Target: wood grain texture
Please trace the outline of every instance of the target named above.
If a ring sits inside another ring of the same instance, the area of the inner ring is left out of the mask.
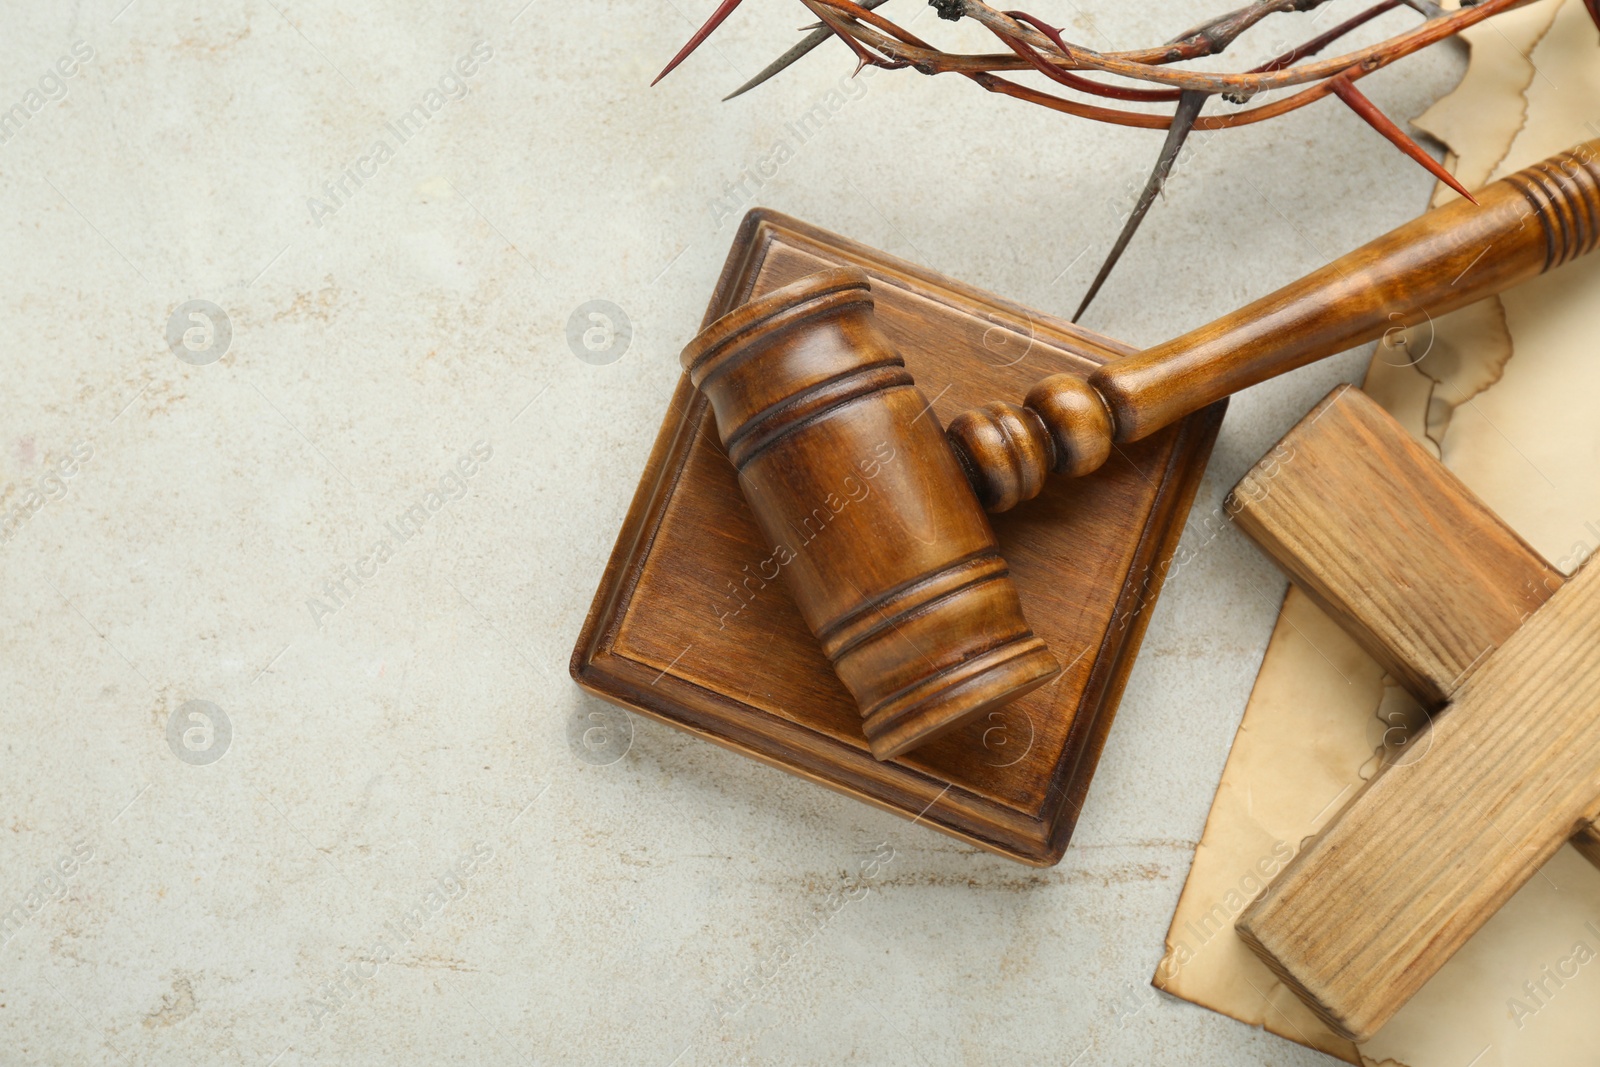
[[[1461,199],[1427,212],[1320,269],[1221,319],[1106,368],[1091,380],[1110,406],[1118,441],[1132,440],[1201,404],[1375,338],[1398,326],[1415,325],[1503,290],[1590,251],[1600,242],[1600,142],[1597,138],[1487,185],[1477,193],[1479,205]]]
[[[1595,866],[1600,868],[1600,822],[1590,821],[1579,828],[1570,841],[1576,850]]]
[[[875,319],[870,278],[856,268],[834,268],[786,285],[721,317],[686,346],[681,357],[685,372],[711,402],[723,448],[738,472],[740,488],[774,553],[772,564],[860,710],[870,749],[879,760],[905,754],[1054,679],[1060,665],[1029,627],[993,533],[924,396]]]
[[[1242,938],[1337,1032],[1357,1042],[1370,1038],[1581,825],[1593,819],[1600,799],[1600,593],[1600,568],[1589,568],[1567,583],[1470,676],[1452,708],[1403,761],[1381,770],[1242,915],[1236,926]]]
[[[1221,420],[1220,404],[1128,448],[1088,478],[1055,482],[1028,508],[993,519],[993,529],[1032,628],[1056,653],[1064,671],[1057,681],[905,756],[880,764],[868,751],[856,705],[838,680],[771,563],[773,552],[740,492],[734,467],[719,445],[708,402],[685,377],[678,387],[574,651],[570,669],[580,684],[597,695],[965,841],[1036,866],[1060,861]],[[877,319],[941,421],[994,395],[1018,392],[1049,373],[1087,374],[1131,348],[775,213],[757,210],[741,226],[705,322],[739,304],[829,267],[856,266],[871,277]]]
[[[1428,708],[1443,706],[1469,675],[1564,583],[1563,577],[1363,391],[1343,385],[1326,396],[1232,492],[1227,505],[1238,526],[1286,570],[1290,577]]]
[[[1600,142],[1597,138],[1485,186],[1476,205],[1464,199],[1436,208],[1243,308],[1174,339],[1098,369],[1085,380],[1062,374],[1037,383],[1022,406],[994,401],[962,414],[950,425],[950,435],[979,496],[989,510],[1004,511],[1037,492],[1047,471],[1076,474],[1092,469],[1116,443],[1134,442],[1186,415],[1246,387],[1497,293],[1594,249],[1600,241]]]
[[[1226,505],[1238,525],[1282,567],[1292,580],[1428,708],[1441,711],[1466,678],[1567,580],[1361,390],[1341,385],[1314,407],[1231,492]],[[1600,825],[1590,823],[1579,829],[1571,843],[1600,867]]]

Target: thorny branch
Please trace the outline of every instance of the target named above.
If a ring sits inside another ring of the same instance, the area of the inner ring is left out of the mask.
[[[1247,125],[1294,111],[1332,94],[1399,149],[1464,195],[1471,196],[1433,159],[1355,87],[1355,81],[1473,25],[1532,0],[1462,0],[1459,9],[1445,11],[1429,0],[1381,0],[1353,17],[1249,71],[1227,73],[1173,65],[1219,56],[1247,32],[1275,14],[1316,10],[1329,0],[1259,0],[1189,29],[1164,44],[1139,50],[1101,52],[1064,39],[1063,31],[1021,10],[1000,11],[979,0],[928,0],[941,19],[971,19],[992,33],[1006,50],[984,54],[945,52],[876,12],[886,0],[800,0],[819,21],[806,29],[806,37],[731,95],[736,96],[763,83],[831,37],[838,37],[856,55],[857,67],[912,68],[926,75],[958,74],[989,91],[1093,121],[1170,131],[1144,190],[1078,312],[1087,307],[1156,198],[1188,133]],[[1402,5],[1418,12],[1425,21],[1379,43],[1329,58],[1312,58],[1363,24]],[[657,81],[678,66],[743,0],[721,0],[711,17],[664,69]],[[1039,74],[1066,92],[1047,92],[1004,76],[1012,72]],[[1092,104],[1095,99],[1137,104],[1172,104],[1171,113]],[[1214,96],[1238,109],[1200,114]],[[1600,0],[1584,0],[1591,15],[1600,27]],[[1295,90],[1264,103],[1254,103],[1259,94]]]

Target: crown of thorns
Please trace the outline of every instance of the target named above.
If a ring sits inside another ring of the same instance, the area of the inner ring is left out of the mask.
[[[876,12],[887,0],[798,0],[819,19],[803,39],[729,96],[729,100],[763,83],[830,38],[838,38],[856,55],[857,67],[910,68],[927,75],[958,73],[989,91],[1093,121],[1168,131],[1161,153],[1133,211],[1073,318],[1077,320],[1092,300],[1151,206],[1190,131],[1229,129],[1284,115],[1332,94],[1408,156],[1470,200],[1472,194],[1355,87],[1359,79],[1484,20],[1531,0],[1463,0],[1460,9],[1445,12],[1430,0],[1384,0],[1248,71],[1216,72],[1173,65],[1220,54],[1250,29],[1277,13],[1312,11],[1330,0],[1262,0],[1189,29],[1162,46],[1130,51],[1102,52],[1065,40],[1061,30],[1025,12],[997,10],[978,0],[929,0],[939,17],[953,21],[968,17],[990,31],[1006,50],[987,54],[952,53],[939,49]],[[1373,45],[1330,58],[1314,58],[1345,35],[1382,14],[1404,5],[1424,16],[1421,24]],[[743,2],[723,0],[655,80],[659,82],[690,54]],[[1022,84],[1006,75],[1033,72],[1065,90],[1052,92]],[[1214,96],[1232,107],[1221,113],[1201,114]],[[1109,106],[1098,101],[1148,105],[1172,104],[1171,110]],[[1591,15],[1600,27],[1600,0],[1584,0]],[[1260,94],[1273,94],[1271,101],[1257,102]]]

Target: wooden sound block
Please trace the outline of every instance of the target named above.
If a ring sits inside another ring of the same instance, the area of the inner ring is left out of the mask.
[[[706,400],[681,380],[571,658],[572,675],[586,690],[727,747],[1030,865],[1054,865],[1062,856],[1224,413],[1222,401],[1118,452],[1092,476],[1052,481],[1039,498],[992,520],[1030,624],[1066,668],[1056,682],[906,755],[881,764],[869,753],[859,712],[799,615],[783,582],[781,556],[764,542],[719,442]],[[741,225],[706,316],[707,323],[739,304],[830,266],[857,266],[870,276],[879,322],[942,422],[994,396],[1020,395],[1045,373],[1087,373],[1132,349],[779,214],[757,209]],[[842,494],[830,507],[852,506]]]

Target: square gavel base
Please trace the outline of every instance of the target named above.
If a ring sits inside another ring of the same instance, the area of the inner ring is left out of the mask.
[[[583,688],[625,707],[1027,864],[1052,866],[1062,857],[1223,415],[1224,401],[1120,452],[1089,478],[1053,480],[1039,497],[992,519],[1028,619],[1065,668],[1058,681],[896,760],[880,764],[868,752],[855,706],[796,610],[717,439],[708,405],[684,378],[673,398],[572,656],[571,673]],[[777,213],[756,209],[743,220],[707,313],[706,323],[741,303],[829,266],[853,265],[871,275],[878,319],[943,424],[965,409],[997,398],[1018,402],[1036,379],[1064,370],[1083,375],[1132,349]]]

